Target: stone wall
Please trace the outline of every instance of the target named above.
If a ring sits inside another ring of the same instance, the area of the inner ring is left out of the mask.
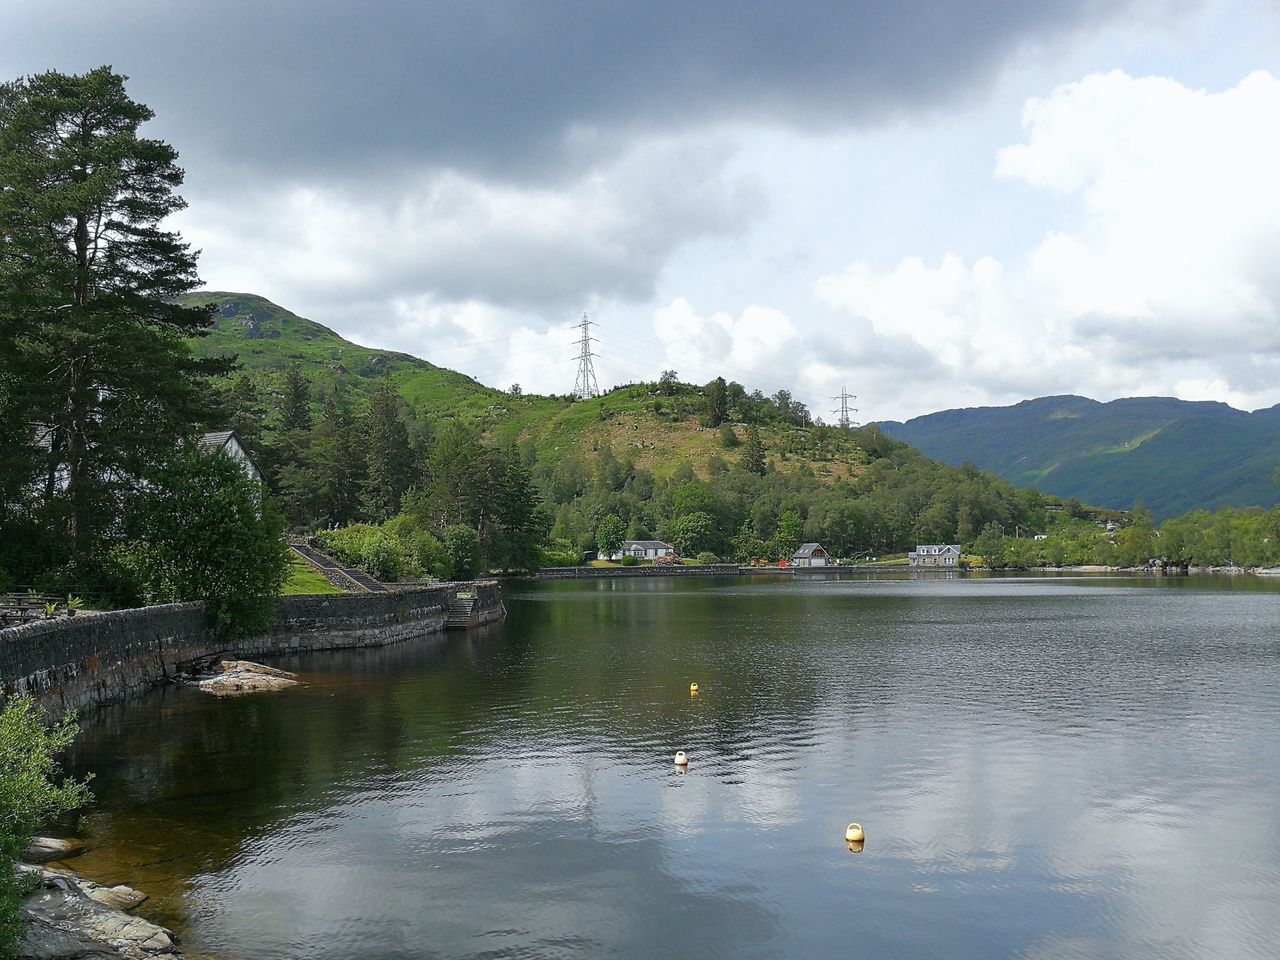
[[[461,590],[476,594],[478,622],[493,622],[504,614],[500,589],[495,583],[433,585],[375,593],[283,598],[279,604],[271,633],[228,641],[210,636],[201,603],[176,604],[34,622],[0,631],[0,693],[33,695],[49,710],[76,709],[111,701],[174,675],[180,664],[216,655],[247,659],[291,652],[385,645],[443,630],[449,601]]]
[[[543,568],[536,575],[536,579],[544,580],[592,578],[647,577],[735,576],[742,572],[736,564],[704,564],[700,565],[659,566],[655,565],[622,567],[592,567],[588,566]]]

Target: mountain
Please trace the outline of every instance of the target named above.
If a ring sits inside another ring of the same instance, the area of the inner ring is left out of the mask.
[[[1194,509],[1254,505],[1272,506],[1280,501],[1280,487],[1271,479],[1280,461],[1280,406],[1248,413],[1217,402],[1195,402],[1163,397],[1124,398],[1105,403],[1068,395],[1033,399],[1010,406],[947,410],[901,422],[880,423],[884,433],[918,448],[926,455],[955,466],[969,461],[1016,484],[1102,507],[1126,509],[1141,501],[1158,520]]]

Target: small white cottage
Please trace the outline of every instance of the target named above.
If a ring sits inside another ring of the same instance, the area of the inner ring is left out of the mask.
[[[676,553],[673,545],[661,541],[651,540],[641,541],[627,540],[622,543],[620,550],[610,555],[609,559],[615,561],[621,560],[625,556],[631,556],[640,559],[647,559],[652,560]]]

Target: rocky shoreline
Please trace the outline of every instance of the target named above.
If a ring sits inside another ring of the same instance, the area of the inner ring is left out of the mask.
[[[128,912],[147,900],[146,894],[123,885],[108,887],[80,878],[70,870],[46,867],[35,863],[18,863],[17,872],[36,878],[37,886],[22,902],[21,917],[27,927],[17,953],[20,960],[179,960],[183,957],[172,931]],[[36,838],[27,852],[26,860],[47,860],[75,854],[83,847],[79,842]]]

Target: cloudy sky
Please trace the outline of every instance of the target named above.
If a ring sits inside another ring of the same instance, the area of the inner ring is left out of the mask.
[[[585,310],[596,320],[601,386],[653,377],[665,367],[702,382],[719,373],[770,393],[786,387],[827,419],[841,386],[858,396],[859,419],[899,419],[935,410],[1071,392],[1102,399],[1149,394],[1223,400],[1248,410],[1280,402],[1280,17],[1275,1],[1119,0],[896,0],[735,0],[615,2],[416,0],[365,3],[240,0],[0,0],[0,77],[112,64],[157,114],[148,132],[174,143],[188,172],[181,229],[203,251],[202,274],[209,287],[258,293],[367,345],[407,351],[497,385],[567,393],[575,375],[572,325]]]

